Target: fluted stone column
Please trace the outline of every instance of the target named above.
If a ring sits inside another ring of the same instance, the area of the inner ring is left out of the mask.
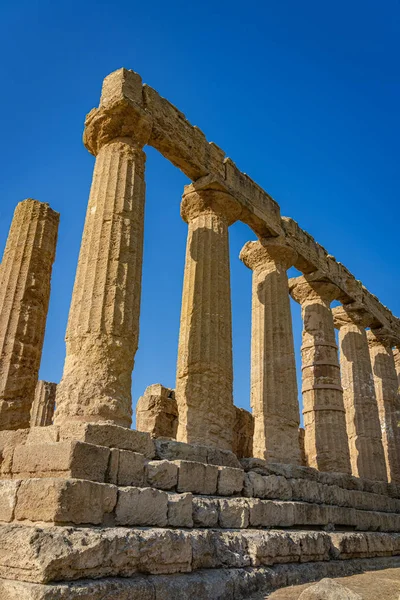
[[[400,351],[397,347],[393,351],[394,358],[395,362],[395,366],[397,375],[398,385],[398,392],[396,406],[396,420],[400,428],[400,372]]]
[[[33,401],[41,358],[50,293],[50,282],[56,247],[59,218],[59,214],[52,210],[49,205],[32,199],[27,199],[17,205],[5,249],[0,271],[0,430],[12,430],[29,427],[31,405]]]
[[[335,325],[339,330],[340,364],[344,403],[346,414],[346,422],[350,453],[351,466],[353,475],[374,480],[387,481],[385,458],[383,448],[378,408],[365,327],[369,324],[368,316],[359,311],[352,311],[342,307],[336,307],[333,311]]]
[[[349,449],[346,430],[346,422],[333,320],[330,304],[337,294],[337,289],[330,283],[315,279],[312,275],[299,277],[289,280],[289,286],[292,297],[301,304],[303,321],[302,364],[302,385],[305,434],[305,451],[308,466],[314,467],[322,471],[351,472]]]
[[[279,239],[270,238],[255,242],[248,242],[241,251],[240,258],[253,272],[252,295],[251,387],[251,405],[254,419],[253,456],[273,462],[300,464],[301,460],[298,429],[300,421],[293,336],[287,273],[287,269],[291,266],[297,254]]]
[[[31,409],[30,427],[47,426],[52,425],[55,405],[55,400],[57,385],[56,383],[49,382],[41,380],[37,382],[34,399]]]
[[[388,480],[392,482],[400,483],[400,429],[397,421],[396,408],[398,390],[396,369],[392,349],[392,343],[390,338],[380,333],[378,329],[373,331],[369,330],[367,334],[376,394],[378,403],[379,415],[382,433],[382,438],[385,455]]]
[[[205,444],[231,450],[235,416],[233,402],[232,336],[228,228],[240,215],[240,208],[234,199],[225,192],[214,190],[195,191],[193,186],[186,186],[181,205],[181,215],[188,224],[188,234],[184,278],[177,367],[176,394],[179,416],[177,439],[184,442]]]
[[[393,350],[393,354],[395,363],[395,367],[397,375],[398,383],[398,388],[400,392],[400,351],[398,348],[394,348]]]
[[[142,148],[148,139],[149,129],[146,116],[136,104],[131,104],[129,99],[113,100],[117,85],[125,85],[125,79],[115,81],[115,77],[125,76],[123,71],[110,75],[110,86],[105,79],[100,107],[89,113],[84,138],[87,148],[96,156],[96,160],[66,334],[66,357],[62,379],[57,388],[55,422],[59,424],[68,421],[106,422],[129,427],[132,415],[131,396],[131,377],[138,343],[144,223],[145,184],[144,179],[145,155]]]

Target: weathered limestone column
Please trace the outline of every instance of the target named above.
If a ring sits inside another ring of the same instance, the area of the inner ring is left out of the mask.
[[[396,406],[396,420],[399,427],[400,427],[400,351],[398,348],[394,348],[393,352],[398,383],[398,392]]]
[[[369,325],[370,317],[359,311],[350,310],[345,307],[333,308],[334,322],[339,331],[340,361],[344,403],[346,414],[346,422],[349,445],[352,474],[359,477],[383,481],[387,480],[385,458],[383,448],[378,408],[365,327]]]
[[[41,380],[37,382],[34,400],[31,409],[30,427],[47,426],[52,425],[55,405],[55,400],[57,385],[56,383],[49,382]]]
[[[251,376],[251,405],[254,418],[254,427],[253,450],[254,456],[273,462],[295,464],[301,463],[298,429],[300,421],[293,336],[287,270],[293,263],[296,253],[279,239],[271,238],[253,242],[248,242],[241,251],[240,258],[253,272],[252,311]]]
[[[375,388],[378,404],[380,422],[382,433],[383,446],[385,455],[388,480],[390,482],[400,483],[400,430],[396,414],[396,407],[398,390],[397,377],[394,359],[390,337],[386,336],[378,330],[368,330],[367,335],[374,379]]]
[[[49,205],[32,199],[27,199],[17,205],[5,249],[0,271],[0,430],[15,430],[29,427],[31,405],[33,401],[42,352],[50,293],[50,282],[56,247],[59,218],[59,214],[52,210]]]
[[[210,189],[195,192],[193,186],[186,186],[181,205],[181,216],[189,224],[183,290],[177,369],[176,394],[179,416],[177,439],[184,442],[205,444],[231,450],[235,417],[233,396],[232,336],[228,228],[240,215],[240,207],[228,193]]]
[[[59,424],[68,421],[106,422],[129,427],[132,415],[131,396],[131,376],[138,344],[144,222],[145,183],[144,178],[145,155],[142,148],[149,138],[151,127],[148,116],[128,95],[134,93],[137,75],[121,70],[109,76],[104,82],[100,107],[89,113],[86,123],[84,140],[86,146],[96,159],[66,335],[66,357],[62,379],[57,388],[55,422]],[[138,101],[141,97],[141,81],[139,86]]]
[[[398,383],[398,387],[400,391],[400,351],[398,348],[394,348],[393,350],[393,354],[395,363],[395,367],[397,375]]]
[[[289,286],[292,297],[301,304],[303,321],[302,366],[302,385],[305,434],[305,452],[308,465],[323,471],[351,473],[349,449],[346,430],[346,422],[333,320],[330,304],[337,294],[337,288],[332,284],[310,275],[289,279]]]

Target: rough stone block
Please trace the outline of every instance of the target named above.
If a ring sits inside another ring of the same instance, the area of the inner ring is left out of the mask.
[[[249,511],[249,521],[251,527],[265,527],[269,528],[274,527],[290,527],[296,524],[294,508],[295,503],[274,501],[257,499],[248,499]]]
[[[191,493],[173,494],[169,493],[168,496],[168,526],[175,527],[186,527],[190,528],[193,527],[193,497]]]
[[[193,497],[193,522],[196,527],[216,527],[218,523],[218,500],[209,498],[201,497]]]
[[[97,483],[83,480],[65,480],[57,478],[23,480],[17,492],[17,501],[15,511],[15,520],[20,521],[26,520],[34,522],[70,523],[77,524],[90,524],[97,525],[101,524],[105,515],[112,512],[115,506],[117,498],[117,488],[113,485]]]
[[[212,530],[199,530],[192,533],[192,554],[193,552],[192,566],[193,570],[200,569],[234,568],[247,567],[251,564],[250,557],[247,551],[247,543],[246,539],[241,532],[236,532]]]
[[[30,428],[29,432],[26,439],[26,444],[36,444],[51,443],[55,443],[59,441],[59,428],[54,425],[50,425],[45,427],[39,426],[35,426]]]
[[[242,493],[244,482],[244,471],[241,469],[232,468],[228,467],[219,467],[218,479],[217,488],[217,493],[222,496],[240,495]]]
[[[166,440],[155,440],[156,458],[170,460],[183,460],[196,462],[207,463],[207,452],[208,450],[206,446],[189,444],[181,442]]]
[[[168,500],[168,495],[164,492],[151,488],[141,488],[127,487],[118,489],[118,499],[116,509],[116,524],[121,525],[153,526],[164,527],[167,525]]]
[[[218,467],[210,465],[206,465],[199,463],[181,460],[174,463],[179,467],[177,490],[179,492],[189,492],[207,495],[212,495],[216,493],[218,476]]]
[[[110,449],[85,443],[73,441],[66,441],[49,444],[27,445],[17,446],[14,451],[12,469],[13,473],[21,478],[25,478],[31,476],[36,477],[67,477],[79,479],[85,479],[93,481],[104,482],[107,469]]]
[[[305,479],[290,479],[290,484],[292,492],[292,498],[295,500],[307,502],[314,502],[321,503],[321,498],[320,491],[318,482]]]
[[[251,471],[246,473],[245,484],[245,495],[249,497],[264,498],[265,490],[265,482],[264,478],[261,474]]]
[[[184,532],[171,530],[163,530],[152,529],[140,531],[139,564],[139,570],[144,573],[158,574],[169,573],[167,574],[191,572],[192,553],[191,540],[190,536]]]
[[[228,450],[222,449],[215,447],[207,447],[207,463],[213,465],[230,467],[235,468],[242,468],[239,461],[234,453]]]
[[[263,476],[264,484],[263,496],[262,497],[271,499],[286,500],[290,500],[292,497],[292,490],[288,480],[284,476],[271,475],[269,476]]]
[[[150,459],[155,456],[155,449],[153,441],[148,433],[142,432],[111,424],[98,423],[71,422],[60,426],[60,440],[77,440],[91,444],[130,451],[139,453]]]
[[[175,463],[165,460],[148,462],[146,469],[146,474],[147,482],[149,486],[164,490],[170,490],[176,487],[178,480],[178,467]]]
[[[136,425],[138,430],[149,433],[154,438],[176,438],[178,422],[178,411],[174,391],[159,384],[155,384],[148,387],[145,391],[144,395],[139,398],[136,407]]]
[[[223,528],[247,528],[249,524],[249,508],[247,500],[242,498],[231,498],[227,499],[218,499],[219,511],[219,525]]]
[[[6,522],[10,522],[13,520],[15,507],[17,498],[17,491],[21,482],[17,480],[12,481],[8,480],[9,481],[0,481],[0,521]]]
[[[362,600],[362,597],[357,593],[351,590],[338,582],[331,579],[326,578],[313,585],[303,591],[299,597],[299,600],[316,600],[320,598],[324,599],[339,600]]]
[[[281,563],[296,562],[300,561],[300,546],[288,532],[272,531],[270,532],[254,532],[253,534],[246,536],[248,541],[248,549],[252,562],[252,566],[267,565],[272,565]]]
[[[119,450],[118,465],[118,475],[117,482],[119,486],[143,486],[145,479],[145,458],[142,454],[125,450]]]

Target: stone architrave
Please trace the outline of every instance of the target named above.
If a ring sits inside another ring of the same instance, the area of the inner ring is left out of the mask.
[[[70,421],[103,422],[130,427],[132,414],[131,381],[134,359],[138,345],[144,222],[145,185],[144,178],[145,155],[142,149],[152,131],[148,115],[138,103],[141,98],[130,99],[129,94],[134,93],[133,79],[141,78],[132,72],[126,79],[126,71],[120,70],[105,79],[100,106],[89,114],[86,120],[84,142],[89,151],[96,156],[96,160],[66,334],[66,357],[62,379],[57,389],[55,423],[59,424]]]
[[[287,269],[292,266],[297,254],[280,239],[271,238],[253,242],[248,242],[241,251],[240,258],[253,272],[252,283],[251,390],[251,404],[254,420],[253,456],[272,462],[294,464],[300,464],[301,460],[298,432],[300,420],[291,312],[287,273]]]
[[[289,287],[292,297],[301,304],[303,324],[302,343],[302,386],[305,435],[305,452],[308,465],[322,471],[351,472],[349,449],[346,428],[346,421],[333,319],[330,304],[337,295],[338,291],[335,285],[320,279],[318,275],[308,275],[295,278],[289,280]]]
[[[344,403],[346,414],[346,421],[352,471],[354,476],[383,481],[387,480],[385,457],[383,447],[379,415],[367,338],[365,328],[370,322],[370,316],[365,314],[361,311],[352,310],[345,307],[338,307],[333,309],[335,327],[339,329],[340,364]]]
[[[144,394],[139,399],[136,405],[136,430],[149,433],[153,438],[167,438],[176,439],[176,435],[178,423],[178,410],[174,390],[165,387],[160,384],[154,384],[147,387]]]
[[[31,405],[33,401],[41,359],[50,294],[52,267],[55,257],[59,219],[59,215],[46,204],[33,199],[27,199],[17,205],[5,249],[0,269],[0,430],[15,430],[29,427]]]
[[[52,424],[55,405],[55,400],[57,385],[56,383],[49,382],[41,380],[37,382],[34,399],[31,409],[30,426],[33,427],[44,426],[48,426]]]
[[[240,215],[240,206],[228,193],[211,189],[195,191],[193,186],[186,186],[181,206],[181,215],[188,224],[188,234],[183,289],[177,367],[176,394],[179,416],[177,441],[202,444],[232,450],[235,415],[233,401],[232,331],[231,315],[230,274],[228,228]]]
[[[376,394],[378,405],[383,445],[385,456],[388,481],[391,482],[400,483],[400,425],[397,420],[397,413],[398,387],[397,376],[392,348],[392,341],[390,337],[381,332],[377,329],[367,331],[367,336],[370,354]]]

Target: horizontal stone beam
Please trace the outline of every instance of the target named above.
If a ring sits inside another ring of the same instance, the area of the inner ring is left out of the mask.
[[[394,343],[400,345],[400,321],[339,262],[332,256],[292,219],[280,216],[280,207],[276,201],[246,174],[241,172],[230,158],[226,157],[224,151],[212,142],[208,142],[202,131],[188,121],[183,113],[151,87],[143,84],[139,74],[123,68],[108,75],[103,83],[100,105],[89,113],[86,120],[86,125],[98,124],[104,134],[112,139],[113,133],[110,115],[120,114],[124,122],[126,136],[137,135],[149,145],[155,148],[192,180],[196,189],[212,188],[227,191],[242,205],[242,212],[239,219],[250,226],[258,237],[284,235],[288,243],[299,253],[295,266],[305,274],[318,271],[341,290],[340,300],[345,304],[356,302],[371,315],[373,326],[377,328],[382,327],[392,335]],[[89,151],[95,154],[96,150],[88,139],[84,139]]]
[[[390,310],[381,303],[377,297],[369,292],[363,285],[343,264],[339,262],[309,234],[301,228],[292,218],[282,217],[282,225],[287,242],[298,252],[298,258],[294,266],[305,274],[317,271],[323,277],[335,284],[342,292],[337,299],[344,304],[350,304],[354,303],[358,310],[362,309],[371,316],[371,326],[375,328],[382,327],[391,332],[394,338],[400,342],[400,320],[392,314]]]

